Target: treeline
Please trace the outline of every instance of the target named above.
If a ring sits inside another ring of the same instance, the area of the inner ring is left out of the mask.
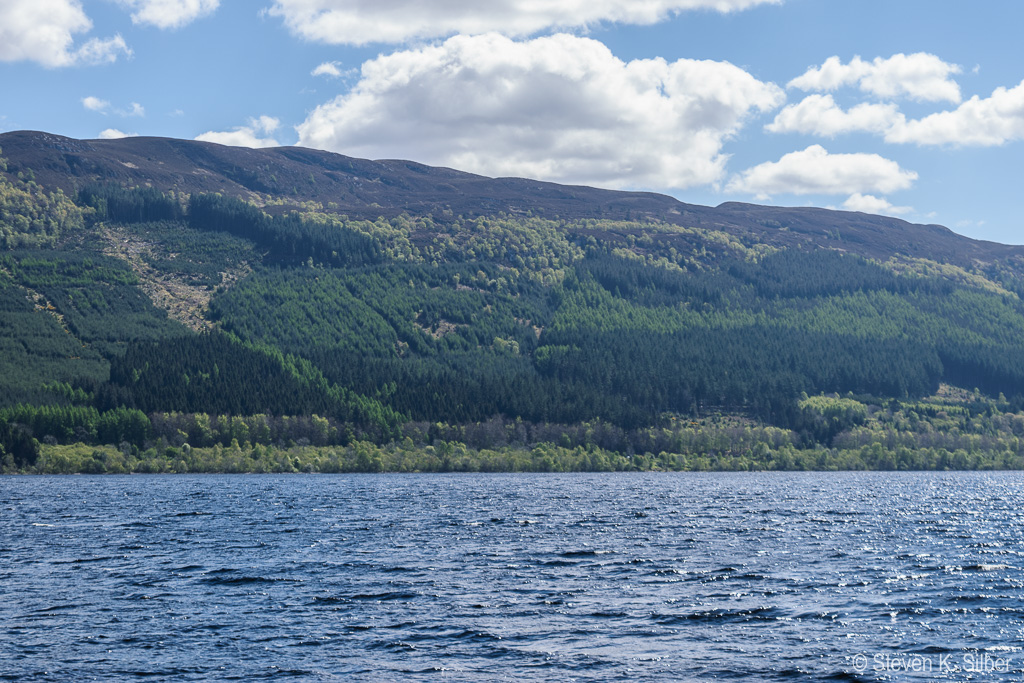
[[[80,351],[72,355],[85,357],[98,352],[105,356],[115,356],[131,341],[161,339],[185,333],[185,328],[168,318],[166,312],[158,308],[138,286],[138,278],[125,261],[86,249],[73,250],[21,250],[0,254],[0,267],[8,272],[14,285],[23,288],[21,298],[25,297],[25,290],[41,295],[40,306],[49,307],[59,324],[79,342]]]
[[[280,447],[307,446],[345,445],[356,438],[352,424],[316,415],[278,416],[265,414],[247,415],[209,415],[205,413],[164,413],[152,413],[150,420],[152,438],[174,446],[182,446],[185,442],[194,447],[211,447],[218,444],[226,447],[232,444],[275,445]]]
[[[366,234],[340,226],[333,222],[312,220],[294,212],[276,216],[269,215],[254,205],[218,194],[199,194],[190,196],[187,213],[190,226],[200,230],[226,232],[252,241],[267,252],[264,257],[265,262],[286,265],[302,264],[308,261],[334,266],[348,266],[381,262],[382,256],[378,243]]]
[[[0,273],[0,407],[19,402],[46,403],[54,401],[55,397],[44,386],[54,381],[65,382],[104,381],[107,375],[107,361],[93,349],[85,347],[62,327],[55,308],[41,295],[34,301],[30,301],[28,292],[14,283],[6,274]],[[5,266],[0,256],[0,270]]]
[[[77,201],[80,206],[93,208],[93,219],[128,224],[178,220],[183,217],[184,211],[178,200],[172,195],[168,195],[155,188],[149,187],[126,188],[112,184],[89,184],[78,192]]]
[[[243,344],[221,333],[210,333],[128,345],[123,355],[111,359],[110,381],[91,388],[96,406],[103,411],[125,406],[149,413],[165,411],[243,415],[266,413],[277,415],[323,415],[349,424],[353,429],[377,439],[389,437],[402,421],[401,415],[375,401],[329,383],[317,369],[301,359],[283,355],[277,350]]]
[[[274,345],[308,359],[330,381],[379,400],[413,419],[458,422],[482,421],[499,414],[535,422],[579,422],[599,417],[633,425],[650,423],[650,409],[627,405],[621,397],[590,386],[589,380],[565,381],[543,376],[534,363],[540,334],[557,302],[554,290],[492,264],[447,264],[439,266],[408,264],[344,270],[328,269],[273,270],[257,274],[213,300],[211,317],[231,332],[243,338]]]
[[[53,192],[47,192],[35,182],[31,171],[18,171],[16,176],[9,178],[4,172],[9,170],[5,159],[0,156],[0,249],[10,249],[30,247],[53,247],[62,236],[84,226],[83,211],[59,189]]]
[[[901,276],[876,263],[838,251],[822,249],[804,250],[791,249],[772,253],[755,262],[744,260],[735,260],[725,266],[728,273],[742,282],[749,283],[758,296],[766,299],[785,298],[814,298],[850,294],[858,292],[885,291],[902,295],[918,292],[941,296],[950,294],[955,287],[951,282],[934,278]]]
[[[458,425],[430,422],[406,422],[392,440],[359,440],[344,423],[318,416],[287,417],[157,413],[148,416],[124,407],[102,414],[89,407],[43,409],[21,406],[0,413],[0,457],[7,472],[379,472],[687,470],[821,470],[848,469],[915,470],[942,469],[1021,469],[1024,465],[1024,413],[1001,412],[1007,404],[968,396],[966,400],[921,402],[878,401],[864,397],[817,396],[799,401],[805,420],[833,433],[829,443],[807,441],[807,433],[753,424],[727,415],[695,420],[667,419],[662,426],[627,430],[603,421],[575,424],[533,424],[518,420],[491,419],[485,422]]]
[[[587,382],[593,391],[623,397],[622,405],[641,408],[648,416],[663,411],[700,415],[715,410],[739,411],[782,426],[795,425],[797,396],[802,392],[850,392],[892,396],[921,396],[937,390],[943,369],[935,351],[916,343],[863,339],[841,335],[816,333],[765,325],[752,325],[748,327],[639,334],[630,331],[578,334],[561,331],[550,333],[538,361],[539,372],[561,382]],[[606,419],[622,423],[626,415],[609,415]]]
[[[310,360],[330,381],[375,398],[414,419],[465,423],[500,415],[535,422],[580,423],[598,418],[628,428],[652,424],[665,412],[696,416],[729,409],[827,439],[826,434],[803,420],[795,402],[800,393],[838,392],[902,397],[927,395],[945,381],[1004,393],[1017,400],[1022,359],[1006,337],[1017,333],[1022,320],[1018,305],[989,292],[971,291],[934,278],[901,276],[858,257],[830,252],[776,252],[755,263],[721,269],[660,266],[593,248],[558,285],[544,286],[527,276],[493,264],[391,265],[342,270],[294,269],[259,273],[213,301],[213,318],[244,339],[273,344]]]
[[[93,219],[125,224],[155,223],[184,220],[194,229],[211,232],[223,232],[252,241],[266,252],[265,259],[269,264],[294,265],[310,261],[335,266],[345,266],[380,262],[383,258],[377,241],[367,235],[334,222],[292,212],[281,215],[270,215],[253,204],[218,194],[192,194],[184,206],[174,194],[166,194],[155,188],[147,187],[126,188],[111,184],[91,184],[78,191],[77,200],[79,205],[93,209]]]
[[[414,421],[404,423],[392,438],[374,441],[381,447],[393,442],[408,448],[458,444],[470,450],[529,449],[539,444],[552,444],[569,449],[599,450],[628,455],[655,453],[723,459],[793,450],[882,448],[886,452],[936,450],[977,454],[1003,452],[1024,457],[1024,413],[1003,413],[988,400],[966,405],[884,402],[865,403],[853,398],[819,396],[799,402],[806,426],[815,425],[821,440],[808,437],[808,432],[755,424],[725,415],[697,420],[667,418],[662,426],[625,429],[602,420],[577,424],[537,423],[499,418],[466,424]],[[165,412],[149,414],[123,407],[101,412],[90,406],[35,406],[19,405],[0,410],[0,423],[20,433],[7,432],[7,438],[28,436],[45,444],[114,445],[136,453],[140,450],[190,447],[273,446],[280,448],[347,445],[367,435],[354,433],[351,424],[320,416],[229,415]]]
[[[534,327],[549,315],[546,288],[491,264],[447,264],[437,267],[418,264],[388,265],[354,269],[278,269],[259,272],[211,301],[211,318],[221,323],[224,329],[247,339],[257,339],[302,355],[317,350],[376,357],[415,357],[438,356],[490,347],[497,336],[514,343],[525,356],[538,344]]]
[[[547,377],[540,373],[529,358],[490,350],[449,355],[442,359],[394,359],[368,358],[357,364],[327,352],[311,352],[309,358],[332,380],[357,392],[379,397],[382,401],[416,420],[463,422],[483,421],[494,416],[518,417],[526,421],[568,423],[604,419],[626,427],[651,424],[659,418],[646,406],[630,405],[621,394],[606,393],[588,379],[579,381]]]
[[[248,416],[168,413],[155,413],[149,416],[137,409],[121,407],[105,411],[86,405],[50,405],[38,406],[18,404],[0,410],[0,459],[7,453],[21,469],[36,464],[40,446],[62,444],[111,445],[133,454],[152,448],[181,447],[187,444],[198,447],[227,446],[240,444],[286,447],[307,446],[346,445],[356,437],[350,424],[315,415],[301,416],[277,416],[262,414]]]
[[[1018,347],[999,345],[970,345],[953,343],[944,346],[941,353],[945,371],[944,376],[950,383],[977,388],[990,395],[1002,394],[1008,397],[1013,408],[1024,406],[1024,356]]]
[[[39,441],[34,438],[31,429],[22,425],[4,421],[0,421],[0,460],[3,473],[12,472],[28,471],[36,465],[40,450]]]
[[[928,395],[943,381],[1009,395],[1012,406],[1021,404],[1021,354],[1012,352],[1022,337],[1022,307],[1018,300],[932,278],[896,274],[858,257],[834,252],[790,251],[772,253],[758,261],[709,272],[681,267],[654,268],[644,262],[593,251],[565,283],[559,305],[536,350],[536,366],[543,375],[566,381],[584,382],[653,413],[659,410],[699,415],[708,408],[740,411],[788,427],[804,429],[794,398],[801,392],[850,392],[899,397]]]
[[[152,448],[136,453],[126,449],[80,445],[43,447],[33,467],[16,467],[12,458],[4,458],[2,471],[47,474],[213,473],[226,474],[271,473],[397,473],[544,472],[548,473],[669,471],[684,472],[732,471],[874,471],[1024,470],[1024,457],[1008,451],[974,452],[937,448],[889,450],[878,444],[858,449],[795,448],[788,446],[775,450],[764,448],[738,455],[647,453],[629,455],[595,448],[569,448],[548,443],[526,448],[471,449],[455,442],[423,447],[394,443],[382,446],[367,442],[356,442],[344,447],[295,446],[288,448],[231,445],[208,448],[179,447]]]
[[[19,404],[0,410],[0,423],[18,426],[40,441],[56,443],[118,444],[125,442],[142,448],[152,435],[149,417],[139,410],[120,407],[102,412],[91,406],[71,405],[51,405],[35,406]]]
[[[586,258],[577,265],[572,281],[592,280],[616,297],[629,300],[644,306],[673,306],[685,301],[695,306],[707,304],[719,306],[727,302],[736,289],[737,281],[724,272],[718,271],[709,272],[691,271],[681,267],[670,268],[649,266],[645,260],[621,258],[606,250],[590,249]]]

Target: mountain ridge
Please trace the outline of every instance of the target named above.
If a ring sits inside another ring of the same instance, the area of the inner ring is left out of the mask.
[[[17,131],[0,134],[0,148],[12,166],[9,172],[31,169],[37,182],[47,189],[59,188],[70,195],[89,182],[112,182],[125,185],[150,185],[164,192],[218,192],[252,201],[271,195],[288,197],[296,202],[319,201],[335,213],[372,220],[380,216],[391,218],[402,214],[429,215],[441,223],[458,216],[473,217],[504,213],[570,220],[593,219],[655,221],[683,227],[718,230],[778,247],[797,247],[808,244],[851,251],[865,257],[885,259],[897,255],[941,261],[962,266],[1024,256],[1024,247],[968,238],[940,225],[915,224],[897,218],[811,207],[777,207],[730,201],[713,207],[685,203],[667,195],[559,184],[522,178],[494,178],[402,160],[366,160],[304,147],[242,148],[205,142],[156,137],[133,137],[110,140],[80,140],[38,131]]]

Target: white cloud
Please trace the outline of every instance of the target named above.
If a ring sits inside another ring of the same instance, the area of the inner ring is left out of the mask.
[[[134,133],[126,133],[114,128],[109,128],[100,132],[99,139],[118,139],[130,137],[137,137],[138,135]]]
[[[0,4],[0,61],[34,61],[49,68],[110,63],[115,61],[120,53],[130,57],[131,51],[120,35],[105,39],[94,38],[75,49],[73,36],[91,31],[92,23],[82,8],[80,0],[3,0]]]
[[[131,16],[133,23],[154,26],[161,29],[173,29],[182,27],[203,16],[211,14],[218,8],[220,0],[120,0],[121,4],[132,10]]]
[[[375,42],[403,42],[416,38],[438,38],[458,33],[471,34],[498,32],[512,36],[526,36],[554,28],[580,28],[602,22],[613,22],[647,25],[661,21],[677,13],[690,10],[738,11],[765,4],[778,4],[782,0],[592,0],[585,2],[578,0],[487,0],[446,0],[442,2],[423,2],[419,0],[275,0],[268,13],[281,17],[292,32],[306,39],[325,43],[360,45]]]
[[[987,146],[997,146],[1011,141],[1024,139],[1024,81],[1012,89],[1001,87],[996,89],[990,97],[984,99],[974,96],[954,110],[936,113],[917,120],[912,120],[896,126],[887,133],[885,138],[887,142],[904,143],[914,143],[922,145]]]
[[[831,95],[815,95],[808,96],[799,103],[786,106],[775,118],[773,122],[765,126],[765,130],[776,133],[802,133],[830,137],[840,134],[861,131],[881,134],[885,133],[904,119],[895,104],[862,103],[845,112],[838,106]]]
[[[843,203],[842,208],[845,210],[872,214],[893,216],[904,215],[913,211],[913,207],[903,206],[894,206],[887,199],[869,195],[865,195],[858,193],[854,193]]]
[[[831,91],[841,87],[857,85],[861,90],[881,98],[888,99],[905,96],[918,101],[946,101],[957,103],[961,101],[960,87],[950,76],[962,72],[958,65],[947,63],[936,56],[926,53],[918,53],[907,55],[900,53],[886,59],[879,57],[870,62],[865,62],[857,55],[847,64],[843,64],[838,56],[829,57],[820,67],[812,67],[802,75],[789,82],[788,86],[804,90]]]
[[[237,127],[231,131],[220,132],[209,131],[194,138],[200,141],[211,142],[224,145],[257,148],[273,147],[280,146],[278,142],[271,137],[260,137],[261,134],[269,136],[280,127],[280,120],[267,116],[262,116],[250,120],[249,125]]]
[[[109,102],[93,96],[87,96],[81,100],[84,107],[89,110],[102,113],[109,109],[110,105]]]
[[[297,129],[301,145],[372,158],[407,158],[488,175],[506,175],[615,187],[683,188],[720,181],[727,157],[721,152],[724,141],[739,130],[752,112],[774,109],[784,101],[784,93],[774,84],[760,82],[742,69],[725,62],[682,60],[671,63],[661,59],[622,62],[598,41],[563,34],[522,42],[493,34],[482,36],[457,36],[441,44],[379,57],[362,65],[361,80],[350,92],[316,108]]]
[[[136,102],[132,102],[129,108],[125,109],[117,108],[112,108],[111,102],[92,96],[87,96],[81,100],[83,105],[86,109],[100,113],[105,115],[112,112],[122,117],[145,117],[145,110],[143,106]]]
[[[92,39],[87,42],[71,55],[73,64],[88,65],[110,64],[116,61],[120,53],[130,57],[133,53],[124,40],[119,34],[111,38],[103,40],[99,39]]]
[[[775,133],[800,133],[831,137],[839,134],[860,131],[882,135],[886,142],[925,145],[976,146],[996,146],[1017,140],[1024,140],[1024,81],[1013,88],[998,87],[989,98],[972,97],[952,110],[935,113],[919,119],[908,120],[893,103],[863,103],[844,111],[830,95],[809,95],[800,102],[786,106],[764,130]],[[822,82],[831,82],[835,80],[830,76]]]
[[[342,72],[340,68],[341,64],[340,62],[325,62],[316,67],[311,73],[312,76],[326,76],[334,78],[342,77]]]
[[[820,145],[812,145],[804,150],[786,154],[777,162],[767,162],[749,169],[730,181],[727,191],[753,193],[761,200],[775,194],[823,194],[888,193],[909,188],[918,177],[916,172],[902,170],[896,162],[874,154],[830,154]]]

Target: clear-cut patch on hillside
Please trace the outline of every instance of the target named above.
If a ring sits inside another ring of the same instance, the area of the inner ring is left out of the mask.
[[[216,288],[190,282],[188,277],[171,271],[159,271],[149,263],[155,258],[174,259],[178,254],[169,252],[160,244],[146,239],[122,227],[104,225],[99,232],[107,243],[104,254],[125,260],[139,279],[139,285],[156,307],[166,311],[169,317],[196,331],[204,331],[212,328],[214,324],[207,319],[210,301]],[[246,261],[221,272],[221,287],[227,289],[251,272],[252,268]]]

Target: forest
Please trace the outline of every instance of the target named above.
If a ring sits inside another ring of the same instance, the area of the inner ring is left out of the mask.
[[[1020,467],[1024,399],[1024,273],[1016,262],[990,262],[971,267],[895,254],[884,261],[817,244],[780,248],[725,232],[646,221],[560,220],[521,215],[349,218],[320,203],[168,191],[106,183],[87,183],[74,197],[44,191],[23,173],[21,178],[0,174],[0,455],[5,471],[395,471],[637,469],[859,469]]]

